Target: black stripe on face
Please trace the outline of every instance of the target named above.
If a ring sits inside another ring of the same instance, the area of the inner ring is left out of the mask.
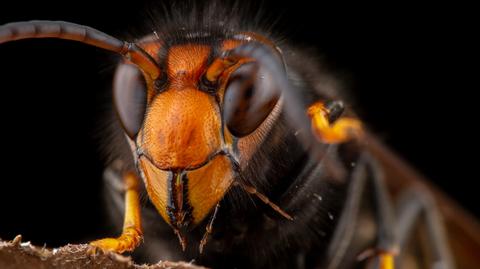
[[[188,179],[184,171],[177,172],[169,172],[168,181],[168,196],[167,213],[170,219],[170,222],[173,227],[177,229],[187,228],[189,224],[193,222],[192,212],[192,208],[189,202],[188,197]]]

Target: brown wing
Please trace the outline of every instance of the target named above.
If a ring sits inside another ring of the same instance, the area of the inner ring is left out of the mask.
[[[422,176],[404,161],[383,145],[373,136],[367,133],[366,138],[367,146],[369,150],[378,160],[383,166],[388,187],[394,197],[401,193],[404,190],[413,186],[423,189],[432,194],[441,213],[444,219],[450,246],[452,250],[456,267],[461,269],[470,268],[478,268],[480,265],[480,224],[477,220],[454,201],[436,187],[428,180]]]

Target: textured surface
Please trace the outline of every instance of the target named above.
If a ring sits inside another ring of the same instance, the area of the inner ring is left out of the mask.
[[[161,261],[153,265],[140,265],[134,264],[130,257],[124,256],[109,252],[104,253],[100,251],[95,254],[91,254],[91,247],[85,244],[79,245],[69,245],[56,249],[51,249],[33,246],[28,242],[21,242],[21,236],[17,236],[13,241],[8,242],[4,241],[0,241],[0,268],[5,269],[18,269],[16,268],[29,269],[60,268],[64,269],[77,268],[85,268],[92,269],[96,268],[141,269],[159,269],[163,268],[180,269],[199,269],[204,268],[195,266],[189,263]]]

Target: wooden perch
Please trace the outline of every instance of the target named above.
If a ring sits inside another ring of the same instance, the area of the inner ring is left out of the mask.
[[[54,268],[71,269],[75,268],[98,269],[108,268],[123,269],[199,269],[204,268],[185,262],[176,262],[162,261],[153,265],[138,265],[133,262],[130,257],[120,255],[115,253],[99,251],[95,254],[91,254],[91,247],[85,244],[75,245],[67,245],[61,248],[51,249],[31,245],[30,242],[21,243],[21,236],[19,235],[14,240],[9,242],[0,240],[0,268],[5,269],[46,269]]]

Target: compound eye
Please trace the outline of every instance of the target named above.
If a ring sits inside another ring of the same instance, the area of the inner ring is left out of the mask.
[[[250,62],[244,64],[238,68],[231,74],[226,88],[224,100],[223,114],[225,121],[227,127],[232,134],[237,137],[242,137],[247,135],[256,130],[272,111],[279,98],[279,92],[276,88],[271,75],[269,72],[265,72],[260,68],[256,62]]]
[[[136,66],[129,64],[120,64],[116,71],[113,88],[113,95],[114,103],[118,117],[125,132],[131,139],[135,138],[141,128],[146,110],[147,96],[147,92],[146,83],[142,73]]]

